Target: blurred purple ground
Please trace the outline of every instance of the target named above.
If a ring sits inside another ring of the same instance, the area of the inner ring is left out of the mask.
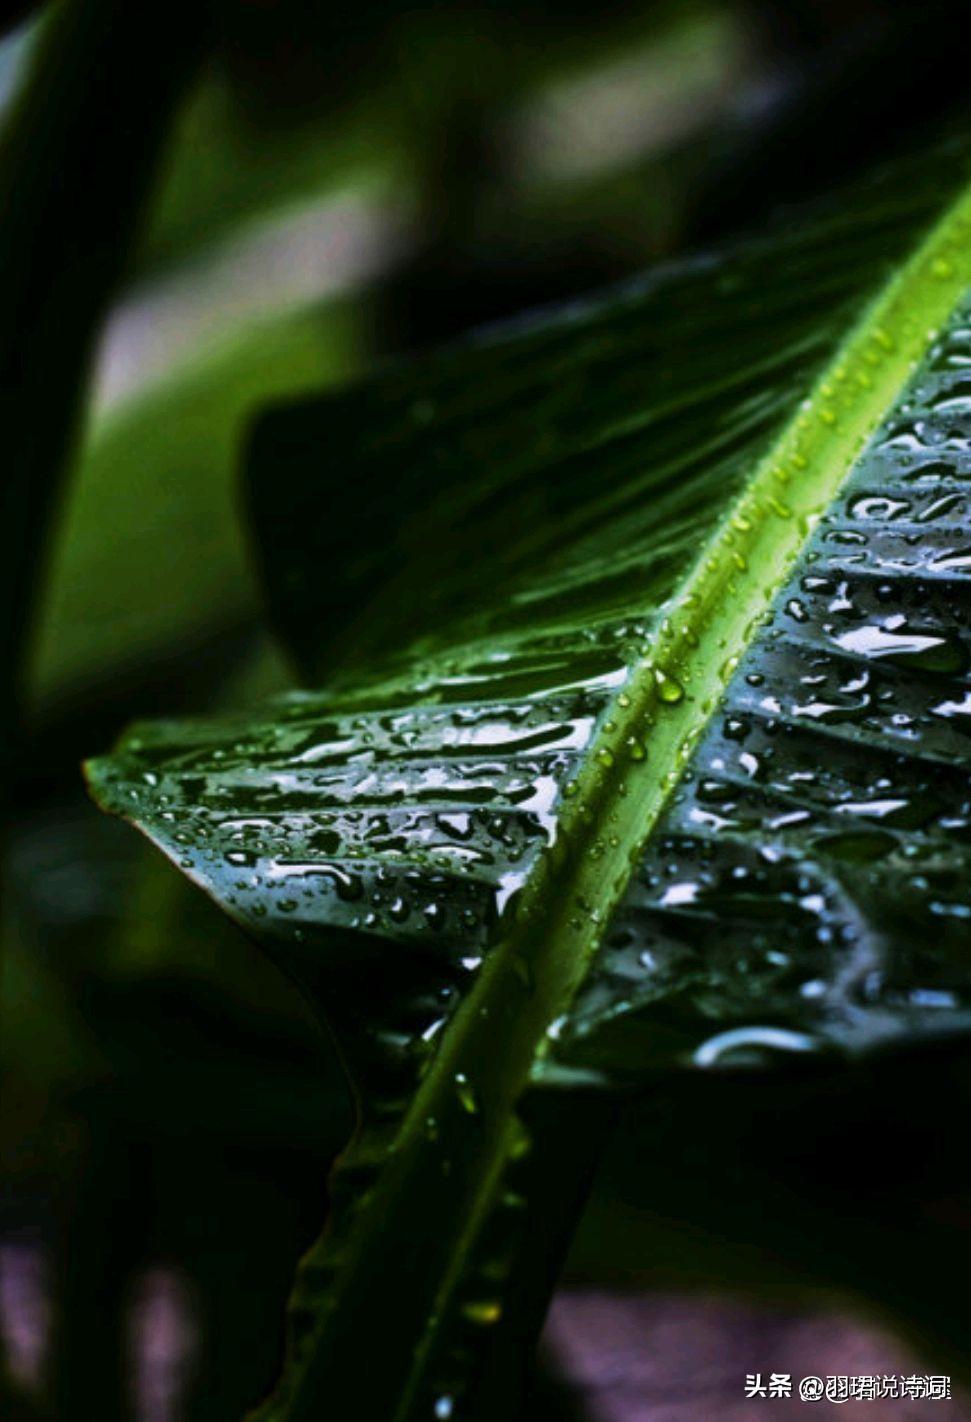
[[[544,1350],[551,1367],[582,1403],[579,1415],[592,1422],[779,1422],[801,1415],[832,1415],[833,1402],[804,1403],[797,1399],[744,1398],[745,1374],[790,1373],[796,1382],[807,1374],[852,1376],[921,1373],[926,1369],[891,1336],[848,1315],[821,1311],[793,1313],[732,1299],[614,1292],[587,1287],[562,1289],[554,1301],[544,1336]],[[179,1422],[179,1395],[193,1364],[193,1327],[190,1295],[176,1272],[158,1267],[142,1276],[132,1307],[133,1374],[141,1404],[140,1422]],[[48,1323],[45,1250],[34,1241],[0,1241],[0,1329],[10,1371],[26,1387],[34,1386],[41,1374]],[[851,1401],[839,1406],[840,1422],[971,1422],[968,1401],[881,1401]]]
[[[745,1374],[761,1373],[764,1383],[771,1372],[791,1374],[795,1385],[805,1375],[867,1376],[924,1373],[928,1365],[913,1358],[892,1336],[851,1316],[820,1311],[795,1313],[727,1298],[605,1292],[594,1289],[567,1289],[554,1300],[544,1337],[555,1365],[585,1401],[584,1417],[591,1422],[777,1422],[802,1416],[837,1417],[842,1422],[913,1422],[971,1422],[969,1401],[901,1401],[887,1400],[807,1403],[797,1399],[745,1398]]]
[[[132,1379],[139,1402],[139,1422],[179,1422],[179,1399],[193,1362],[194,1342],[191,1296],[176,1270],[158,1268],[147,1271],[139,1280],[131,1305],[131,1333]],[[48,1263],[44,1247],[33,1241],[0,1242],[0,1333],[11,1378],[29,1390],[36,1388],[42,1375],[50,1318],[48,1299]]]

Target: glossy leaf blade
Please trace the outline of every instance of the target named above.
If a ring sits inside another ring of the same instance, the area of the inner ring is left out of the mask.
[[[338,1026],[364,1091],[364,1128],[349,1152],[335,1224],[304,1266],[291,1366],[266,1418],[310,1418],[327,1394],[356,1401],[367,1416],[413,1418],[471,1385],[477,1351],[462,1331],[498,1323],[514,1267],[508,1250],[490,1258],[488,1309],[471,1294],[478,1255],[518,1155],[530,1146],[516,1114],[529,1083],[633,1083],[705,1041],[713,1017],[735,1026],[734,1002],[708,1007],[690,923],[655,974],[643,925],[654,883],[711,775],[725,687],[735,697],[742,658],[768,656],[765,616],[807,571],[814,532],[868,446],[904,414],[910,379],[971,285],[970,198],[961,196],[862,315],[887,254],[924,227],[929,203],[920,183],[903,188],[908,219],[881,184],[868,190],[870,222],[792,227],[721,262],[703,261],[668,271],[605,312],[582,311],[552,327],[503,335],[424,368],[393,371],[357,396],[274,416],[257,441],[257,503],[269,525],[266,557],[277,609],[308,667],[343,657],[330,692],[297,695],[259,719],[137,729],[91,773],[101,801],[133,819],[307,984]],[[329,436],[350,504],[346,527],[323,516],[334,487],[314,471],[315,452]],[[377,1326],[386,1342],[382,1372],[361,1382],[363,1348]],[[352,506],[384,493],[373,549]],[[716,891],[736,865],[723,838],[708,875]],[[324,635],[341,608],[354,612],[343,640]],[[767,911],[789,903],[785,883],[766,886]],[[733,987],[712,949],[708,985]],[[923,652],[954,638],[925,625]],[[957,504],[943,555],[956,557]],[[892,527],[894,493],[872,522]],[[766,1027],[793,1032],[781,1007]],[[747,852],[766,847],[754,819]],[[352,546],[339,577],[338,538]],[[666,1033],[665,1015],[691,1019]]]
[[[825,513],[741,663],[650,843],[557,1051],[559,1057],[636,1078],[653,1062],[694,1060],[701,1066],[761,1064],[779,1053],[835,1048],[857,1052],[970,1028],[969,717],[971,713],[971,504],[971,402],[966,372],[971,336],[966,304],[932,346],[897,407],[869,442],[835,504]]]

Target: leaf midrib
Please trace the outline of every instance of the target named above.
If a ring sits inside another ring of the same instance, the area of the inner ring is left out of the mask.
[[[562,800],[556,842],[545,852],[516,903],[507,910],[504,932],[443,1034],[437,1054],[402,1124],[393,1156],[376,1184],[367,1214],[383,1228],[358,1231],[353,1253],[359,1261],[416,1217],[416,1181],[428,1182],[426,1121],[455,1117],[455,1077],[463,1073],[479,1093],[479,1171],[466,1194],[446,1189],[420,1204],[439,1232],[456,1243],[468,1239],[471,1222],[482,1216],[510,1139],[510,1123],[551,1024],[569,1009],[636,863],[737,663],[808,539],[815,519],[829,507],[866,443],[898,401],[915,367],[971,283],[971,194],[965,191],[864,314],[705,544],[668,605],[648,654],[635,664],[602,717],[571,794]],[[416,1317],[433,1313],[432,1300],[441,1301],[443,1278],[425,1271],[407,1282]],[[394,1415],[401,1422],[409,1416],[429,1339],[415,1339],[414,1363]],[[658,672],[685,691],[678,701],[667,701],[659,691]],[[309,1387],[297,1385],[304,1406],[310,1403],[321,1373],[312,1364]],[[646,747],[646,759],[631,759],[630,738]]]

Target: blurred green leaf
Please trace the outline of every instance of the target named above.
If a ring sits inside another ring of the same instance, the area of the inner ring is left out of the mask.
[[[0,558],[0,651],[4,664],[3,695],[4,757],[13,759],[23,689],[21,685],[49,520],[77,425],[94,340],[127,259],[145,193],[150,186],[171,113],[194,72],[207,36],[206,12],[179,5],[169,7],[150,26],[154,59],[147,71],[141,63],[147,30],[133,23],[131,8],[112,0],[65,0],[45,15],[23,79],[0,132],[0,194],[5,217],[0,229],[0,261],[6,293],[0,312],[0,393],[6,439],[6,457],[2,493],[2,526],[6,540]]]
[[[154,385],[137,389],[95,416],[79,458],[58,534],[38,638],[33,673],[36,700],[48,710],[74,693],[122,679],[135,666],[155,663],[204,643],[206,636],[256,617],[257,599],[236,512],[233,479],[242,438],[253,414],[267,399],[318,388],[352,365],[355,349],[354,322],[348,312],[334,306],[325,310],[301,310],[245,328],[208,353],[191,357]]]
[[[296,128],[260,126],[248,121],[228,83],[217,68],[209,70],[181,112],[171,138],[137,258],[136,275],[141,277],[190,259],[202,249],[264,219],[269,219],[324,198],[349,184],[383,192],[395,192],[402,139],[381,99],[361,98],[358,109]]]

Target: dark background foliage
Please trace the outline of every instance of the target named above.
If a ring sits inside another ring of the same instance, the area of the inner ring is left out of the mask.
[[[4,650],[9,675],[4,993],[1,1242],[12,1260],[26,1246],[46,1269],[51,1318],[40,1376],[56,1417],[131,1417],[132,1302],[160,1264],[181,1284],[198,1337],[179,1416],[236,1419],[269,1387],[279,1363],[284,1302],[295,1259],[323,1217],[326,1170],[350,1125],[341,1075],[294,991],[176,874],[86,803],[76,765],[133,717],[250,699],[288,678],[263,624],[233,480],[249,419],[272,398],[349,379],[386,358],[636,273],[656,260],[757,227],[782,205],[834,188],[960,114],[965,62],[957,4],[883,5],[859,0],[410,6],[371,0],[351,7],[229,0],[125,16],[123,5],[77,1],[55,8],[53,40],[36,12],[16,6],[0,51],[0,193],[2,392],[10,471],[4,475]],[[12,1379],[4,1417],[37,1403],[36,1380],[25,1390]],[[543,1405],[560,1418],[574,1406],[552,1389]]]

